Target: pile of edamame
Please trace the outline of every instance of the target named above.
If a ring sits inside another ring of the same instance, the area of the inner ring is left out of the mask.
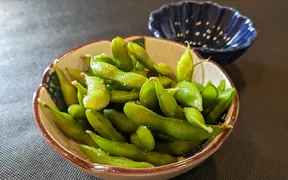
[[[38,99],[39,104],[50,111],[55,118],[55,122],[62,132],[79,143],[80,148],[92,162],[102,164],[130,168],[149,168],[168,164],[176,162],[178,157],[195,149],[204,141],[233,127],[229,125],[219,124],[221,117],[231,104],[235,92],[234,88],[225,89],[225,79],[217,87],[210,81],[204,86],[192,80],[194,65],[189,44],[178,62],[176,75],[166,63],[155,63],[149,56],[145,48],[134,42],[128,42],[117,36],[111,43],[112,58],[103,53],[95,56],[87,55],[81,56],[87,66],[87,71],[83,72],[75,69],[65,68],[73,80],[72,84],[57,65],[58,60],[54,62],[54,69],[58,77],[64,100],[68,107],[67,112],[61,112],[57,109]]]

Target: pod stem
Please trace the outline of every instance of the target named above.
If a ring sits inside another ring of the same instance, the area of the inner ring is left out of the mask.
[[[208,62],[210,60],[211,56],[207,59],[203,60],[202,60],[199,62],[195,64],[194,65],[195,68],[196,66],[201,64],[205,62]]]
[[[92,131],[88,130],[84,131],[89,135],[90,135],[90,136],[94,134]]]
[[[56,65],[60,60],[59,59],[55,59],[53,63],[54,68]]]
[[[229,129],[233,129],[233,126],[232,125],[224,124],[220,126],[224,127],[222,128]]]
[[[71,82],[72,86],[73,84],[76,88],[78,84],[79,84],[77,80],[74,80]]]
[[[208,133],[212,133],[213,131],[214,130],[210,127],[204,126],[203,127]]]
[[[52,107],[45,102],[43,101],[39,98],[37,100],[40,105],[45,108],[51,111],[55,112],[59,112],[59,110],[55,108]]]
[[[84,54],[84,53],[79,56],[84,59],[85,58],[89,58],[93,56],[90,54]]]

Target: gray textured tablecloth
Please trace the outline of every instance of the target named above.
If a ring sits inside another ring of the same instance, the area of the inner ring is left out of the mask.
[[[45,180],[54,179],[95,179],[75,168],[54,151],[42,137],[33,120],[32,103],[32,96],[40,81],[41,76],[45,68],[62,53],[78,45],[92,40],[103,39],[111,39],[116,36],[149,35],[147,27],[148,16],[151,10],[155,9],[169,1],[161,0],[123,0],[119,1],[103,0],[5,0],[0,0],[0,145],[0,180],[29,179]],[[287,34],[288,30],[287,19],[288,1],[248,0],[220,0],[220,4],[232,6],[252,18],[259,33],[257,40],[251,48],[235,63],[225,68],[234,81],[239,91],[241,108],[238,121],[232,133],[220,150],[197,168],[175,179],[258,180],[283,180],[288,178],[288,114],[287,99],[288,85]]]

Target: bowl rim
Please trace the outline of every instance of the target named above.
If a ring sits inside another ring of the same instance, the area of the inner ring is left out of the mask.
[[[177,6],[181,5],[185,3],[190,4],[200,4],[198,5],[208,4],[213,6],[217,6],[219,8],[228,10],[233,11],[240,17],[244,18],[247,21],[249,21],[249,29],[254,32],[253,35],[246,44],[235,47],[231,47],[224,49],[207,48],[201,47],[193,47],[191,44],[191,48],[192,48],[200,52],[207,53],[219,53],[228,52],[239,51],[247,48],[252,45],[255,40],[257,37],[258,33],[252,21],[249,17],[244,15],[240,13],[240,11],[232,7],[221,5],[215,2],[209,1],[199,1],[191,0],[187,1],[183,0],[175,3],[170,3],[164,4],[159,8],[152,11],[151,11],[149,15],[148,28],[152,35],[158,38],[161,38],[166,39],[166,37],[160,36],[159,30],[153,27],[152,23],[154,22],[154,15],[161,12],[164,8],[168,8],[170,6]],[[179,43],[183,43],[178,41],[173,40],[171,40]]]
[[[231,132],[233,128],[224,132],[216,137],[200,152],[186,159],[181,160],[174,163],[162,166],[151,168],[125,168],[99,164],[95,163],[92,163],[74,155],[63,147],[56,141],[52,138],[45,128],[40,119],[38,104],[37,100],[39,97],[41,89],[45,88],[44,85],[45,81],[48,76],[49,72],[53,69],[53,63],[51,63],[44,71],[39,87],[35,91],[33,95],[33,101],[32,103],[34,119],[39,130],[41,134],[51,147],[69,162],[75,165],[84,170],[101,173],[108,173],[121,175],[134,174],[138,174],[145,175],[159,173],[167,173],[171,171],[175,171],[181,167],[182,168],[199,164],[205,159],[212,155],[224,142]],[[233,99],[234,103],[233,110],[228,124],[234,126],[238,118],[239,110],[239,98],[237,88]],[[112,42],[107,40],[96,40],[78,46],[74,48],[59,56],[58,59],[61,60],[67,55],[84,46],[100,42]],[[179,45],[185,47],[183,44],[172,41],[165,39],[161,39],[153,37],[147,36],[129,36],[123,39],[132,38],[137,38],[142,37],[146,39],[151,39],[171,42]],[[236,87],[235,86],[232,80],[224,69],[214,61],[209,61],[221,70],[230,83],[232,87]],[[199,58],[203,59],[200,54],[194,51]]]

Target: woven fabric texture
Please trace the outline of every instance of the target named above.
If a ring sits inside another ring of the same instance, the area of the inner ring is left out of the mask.
[[[42,137],[33,119],[32,102],[33,91],[38,87],[44,69],[61,54],[74,47],[92,40],[111,39],[116,36],[149,35],[147,24],[149,13],[153,10],[159,8],[162,4],[172,2],[168,0],[136,0],[41,0],[0,0],[0,80],[1,84],[0,93],[0,180],[24,180],[28,179],[43,180],[78,180],[91,180],[97,179],[80,171],[69,163],[50,147]],[[234,63],[225,67],[238,88],[240,96],[240,113],[238,121],[231,135],[220,149],[210,158],[193,170],[174,179],[217,180],[285,180],[288,176],[288,135],[287,94],[288,90],[287,77],[288,68],[287,53],[287,14],[288,0],[276,0],[272,2],[267,0],[218,0],[220,4],[234,7],[252,19],[259,33],[258,38],[250,49]]]

